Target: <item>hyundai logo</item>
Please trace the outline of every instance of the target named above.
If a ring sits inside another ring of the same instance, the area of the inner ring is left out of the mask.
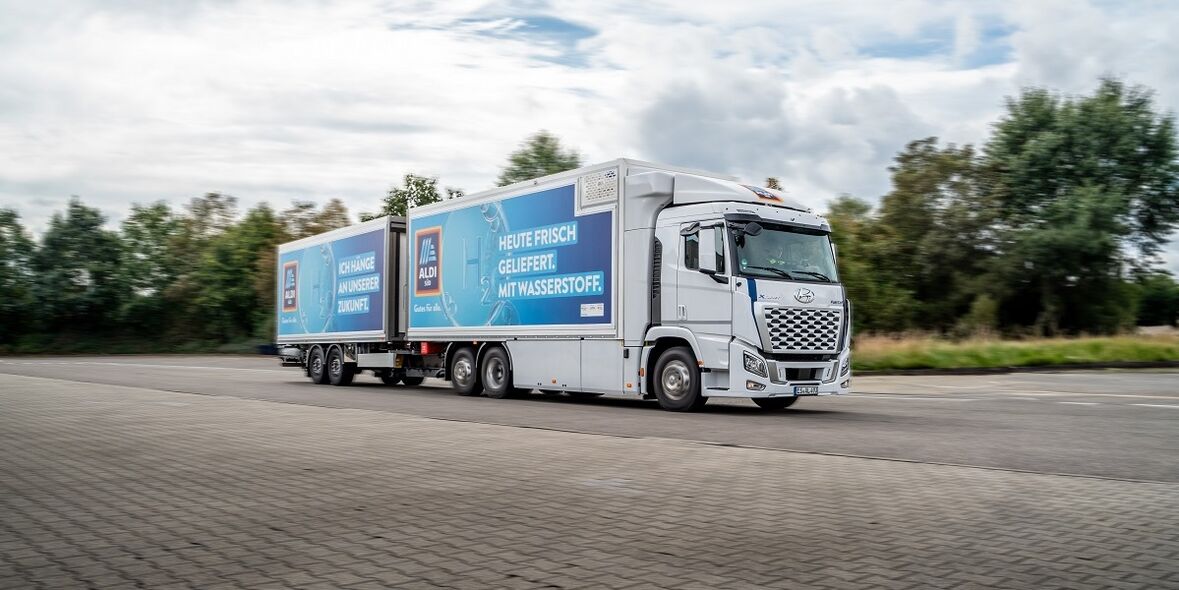
[[[811,303],[815,298],[814,292],[806,288],[801,288],[796,290],[793,295],[795,299],[801,303]]]

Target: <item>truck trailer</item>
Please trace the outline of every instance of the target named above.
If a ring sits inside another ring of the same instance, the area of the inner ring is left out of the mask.
[[[348,385],[359,371],[371,371],[387,384],[417,385],[430,376],[446,379],[459,394],[501,398],[532,390],[581,396],[621,394],[657,400],[665,410],[697,410],[713,397],[749,398],[764,409],[782,409],[801,397],[848,393],[850,384],[851,305],[836,273],[836,252],[826,219],[779,191],[740,183],[732,177],[627,159],[620,159],[410,209],[408,218],[384,217],[282,245],[278,249],[277,340],[282,365],[300,367],[315,384]]]

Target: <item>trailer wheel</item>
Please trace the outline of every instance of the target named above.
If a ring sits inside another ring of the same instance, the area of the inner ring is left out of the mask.
[[[461,395],[468,396],[478,395],[482,387],[474,353],[472,349],[467,346],[454,352],[452,357],[450,374],[453,388]]]
[[[327,357],[327,370],[329,383],[334,386],[343,386],[348,385],[352,382],[355,372],[355,366],[345,362],[341,349],[337,347],[333,347],[330,351]]]
[[[381,370],[376,372],[377,375],[385,385],[389,385],[391,386],[396,385],[402,381],[402,375],[400,372],[386,369],[387,370]]]
[[[798,399],[797,397],[780,397],[776,398],[753,398],[754,403],[764,410],[780,410],[789,407],[795,403]]]
[[[502,347],[494,346],[483,355],[481,366],[481,374],[485,395],[490,398],[500,399],[512,396],[516,391],[512,386],[512,374],[507,353]]]
[[[325,384],[329,381],[326,369],[326,359],[324,353],[323,348],[319,346],[313,346],[308,355],[307,366],[308,376],[313,383],[320,384]]]
[[[421,385],[424,381],[424,377],[418,376],[404,376],[402,379],[402,383],[407,386],[411,387],[415,387]]]
[[[678,345],[663,352],[656,363],[653,382],[655,394],[660,405],[663,409],[671,411],[692,411],[703,407],[707,400],[701,393],[700,372],[695,358],[689,348]]]

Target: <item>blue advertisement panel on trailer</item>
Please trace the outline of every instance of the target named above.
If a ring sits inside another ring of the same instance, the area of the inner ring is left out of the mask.
[[[279,336],[343,333],[383,330],[385,306],[384,285],[386,262],[385,227],[378,227],[370,231],[281,253],[279,259],[279,310],[277,330]]]
[[[409,323],[413,328],[503,326],[611,325],[612,309],[613,211],[576,215],[576,189],[569,185],[496,201],[485,201],[462,208],[413,219],[410,226],[411,267]]]

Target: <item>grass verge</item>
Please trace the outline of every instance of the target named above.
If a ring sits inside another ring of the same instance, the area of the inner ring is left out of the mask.
[[[1008,341],[996,340],[971,340],[954,342],[926,337],[892,338],[875,336],[858,338],[853,342],[853,365],[856,370],[877,371],[920,369],[978,369],[1131,362],[1179,361],[1179,336],[1171,335],[1147,336],[1146,335]]]

